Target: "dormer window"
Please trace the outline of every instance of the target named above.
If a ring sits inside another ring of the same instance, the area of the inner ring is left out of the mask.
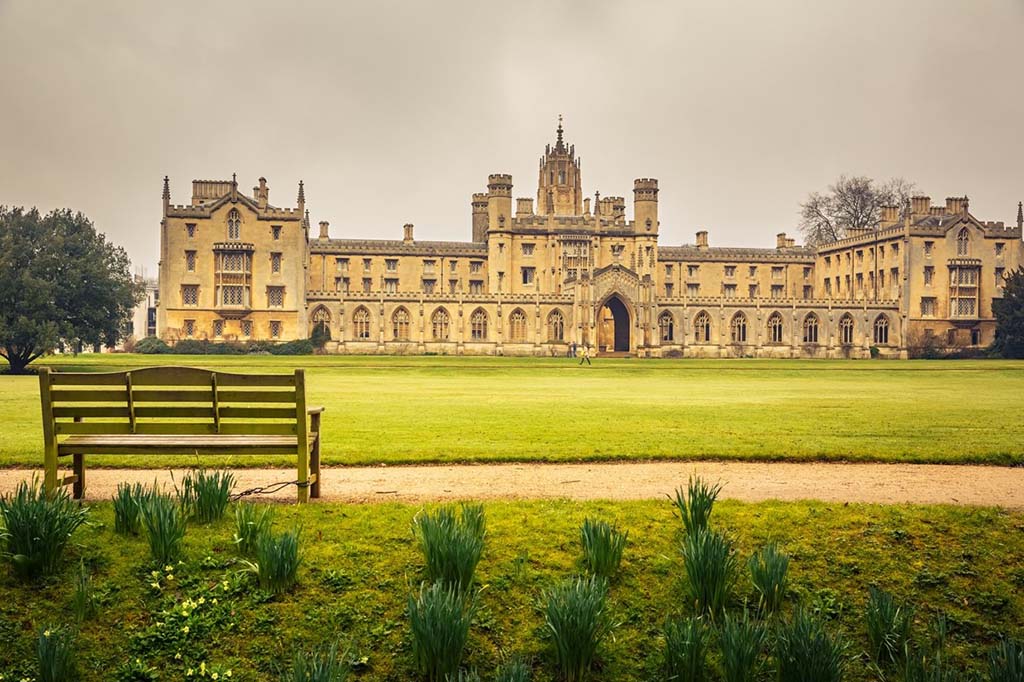
[[[231,209],[227,217],[228,235],[227,233],[228,240],[240,240],[240,228],[241,220],[239,212],[235,209]]]

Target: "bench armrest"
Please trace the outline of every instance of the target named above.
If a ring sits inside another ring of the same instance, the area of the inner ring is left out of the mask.
[[[319,415],[325,411],[325,407],[321,406],[315,406],[307,409],[307,415]]]

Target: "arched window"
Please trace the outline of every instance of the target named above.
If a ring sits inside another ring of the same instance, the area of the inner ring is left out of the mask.
[[[564,340],[564,317],[559,310],[554,310],[549,315],[547,320],[548,336],[548,340],[552,342],[560,342]]]
[[[817,316],[813,313],[808,313],[803,322],[803,343],[812,344],[818,343],[818,337],[819,321]]]
[[[228,240],[240,240],[240,230],[241,218],[237,209],[231,209],[227,216],[228,236]]]
[[[320,333],[328,339],[330,339],[330,328],[331,316],[329,310],[323,306],[318,306],[314,311],[311,318],[314,326],[314,330],[319,330]]]
[[[404,307],[400,307],[394,311],[392,318],[392,328],[394,340],[408,341],[410,337],[410,316],[408,311]]]
[[[366,340],[370,338],[370,312],[364,307],[361,306],[355,310],[352,319],[354,338],[358,340]]]
[[[840,343],[843,345],[852,345],[854,336],[854,321],[851,315],[847,313],[842,316],[839,323],[840,337]]]
[[[874,343],[878,345],[888,345],[889,341],[889,320],[883,313],[876,318],[874,325]]]
[[[730,323],[730,338],[732,343],[742,344],[747,342],[747,319],[743,312],[737,312],[733,317]]]
[[[778,344],[783,343],[783,322],[782,317],[778,312],[774,312],[769,316],[767,324],[769,343]]]
[[[433,314],[431,319],[432,327],[432,339],[438,341],[447,341],[449,338],[450,324],[450,317],[446,310],[442,308],[438,308]]]
[[[471,339],[475,341],[481,341],[486,340],[487,336],[488,318],[487,313],[482,309],[477,309],[472,314],[470,319],[471,323]]]
[[[701,311],[696,317],[694,323],[694,335],[696,343],[709,343],[711,335],[711,322],[709,314],[705,311]]]
[[[526,342],[527,320],[525,313],[520,309],[516,309],[509,315],[509,333],[511,342]]]
[[[665,310],[659,317],[658,321],[660,332],[660,337],[662,342],[670,342],[674,341],[674,319],[671,313]]]
[[[970,235],[969,231],[966,227],[961,229],[957,237],[957,256],[969,256],[969,249]]]

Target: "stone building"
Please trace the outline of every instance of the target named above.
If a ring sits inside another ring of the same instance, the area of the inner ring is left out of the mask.
[[[623,196],[583,196],[581,165],[559,122],[555,140],[539,160],[536,197],[514,198],[511,175],[491,174],[486,191],[471,195],[471,241],[455,242],[417,240],[411,223],[404,226],[401,240],[332,239],[325,220],[313,237],[301,181],[294,208],[272,207],[265,178],[248,197],[231,181],[194,181],[189,205],[171,205],[168,180],[164,184],[157,333],[168,342],[190,337],[220,340],[286,340],[307,337],[317,325],[329,335],[328,351],[341,353],[562,355],[572,342],[594,346],[598,352],[653,357],[869,357],[906,357],[908,347],[932,336],[947,346],[987,345],[993,338],[992,298],[998,296],[1002,275],[1024,263],[1021,206],[1015,227],[977,220],[969,213],[967,197],[947,199],[945,206],[932,206],[928,197],[916,197],[901,219],[897,207],[886,207],[881,225],[819,249],[798,246],[783,232],[773,249],[712,247],[706,231],[697,232],[694,245],[659,246],[658,180],[643,178],[633,181],[633,219],[629,220]]]

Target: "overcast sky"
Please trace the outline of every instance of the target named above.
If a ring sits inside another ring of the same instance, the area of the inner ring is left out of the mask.
[[[81,209],[153,275],[158,255],[161,179],[169,174],[174,203],[188,203],[191,179],[238,178],[247,193],[261,174],[269,179],[271,204],[294,207],[298,181],[303,178],[312,221],[330,220],[332,236],[400,238],[402,223],[413,222],[419,239],[469,239],[471,192],[484,191],[488,173],[511,172],[516,196],[535,196],[538,157],[553,137],[558,113],[565,116],[566,137],[581,158],[584,192],[626,196],[631,214],[633,178],[660,179],[661,244],[691,243],[695,230],[709,229],[711,245],[773,246],[777,231],[795,231],[799,201],[844,173],[909,178],[935,200],[967,193],[975,216],[1012,222],[1024,193],[1024,0],[816,1],[779,0],[636,2],[322,2],[152,2],[0,0],[0,204]]]

